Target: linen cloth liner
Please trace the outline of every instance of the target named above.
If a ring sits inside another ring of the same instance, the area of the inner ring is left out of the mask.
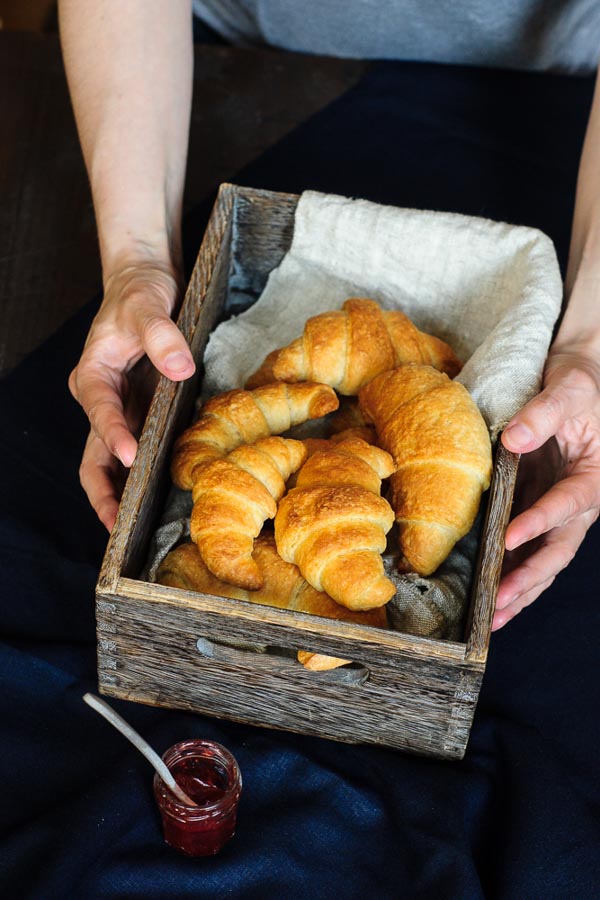
[[[494,441],[515,412],[539,391],[544,363],[562,301],[562,281],[552,240],[537,229],[452,213],[398,208],[309,191],[302,195],[296,209],[292,245],[278,267],[271,272],[262,295],[252,307],[220,324],[211,335],[204,358],[205,372],[201,401],[217,393],[241,386],[269,352],[300,336],[307,318],[342,305],[346,298],[359,295],[377,300],[384,309],[401,309],[418,327],[447,341],[465,365],[456,379],[467,388],[478,405]],[[394,573],[394,532],[384,561],[397,587],[397,594],[388,605],[391,627],[414,634],[457,640],[466,606],[481,522],[479,518],[469,535],[459,542],[446,562],[429,578]],[[159,563],[173,545],[188,534],[189,494],[173,490],[173,510],[168,509],[151,551],[148,577],[154,578]]]

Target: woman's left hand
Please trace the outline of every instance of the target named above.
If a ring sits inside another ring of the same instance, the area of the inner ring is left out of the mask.
[[[524,508],[509,524],[505,538],[506,550],[505,571],[499,587],[493,630],[499,629],[538,597],[573,558],[587,531],[600,513],[600,356],[589,348],[555,343],[547,358],[542,391],[513,417],[502,435],[502,442],[508,450],[523,454],[520,465]],[[526,494],[544,482],[551,486],[529,504]]]

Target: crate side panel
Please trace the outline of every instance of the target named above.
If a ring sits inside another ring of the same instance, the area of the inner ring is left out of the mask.
[[[505,551],[504,538],[510,516],[519,460],[519,456],[507,451],[500,442],[495,453],[494,468],[484,527],[480,541],[478,558],[474,580],[473,595],[467,622],[466,633],[467,655],[469,659],[485,663],[491,635],[492,622]]]
[[[280,194],[243,188],[236,188],[233,218],[232,253],[229,305],[234,312],[251,304],[263,291],[271,271],[279,265],[292,242],[295,210],[299,199],[296,195]]]
[[[349,742],[374,743],[440,757],[459,758],[464,752],[481,680],[481,670],[456,661],[451,665],[397,651],[393,653],[346,641],[321,639],[307,648],[297,646],[298,634],[283,629],[281,634],[259,628],[249,636],[246,623],[165,604],[99,597],[97,610],[99,642],[99,687],[104,693],[155,705],[192,709],[202,713]],[[309,649],[349,658],[369,672],[367,682],[354,684],[337,683],[334,673],[310,673],[295,660],[282,656],[279,669],[260,666],[255,654],[244,653],[232,659],[208,658],[197,651],[198,637],[228,644],[251,640],[283,650]]]

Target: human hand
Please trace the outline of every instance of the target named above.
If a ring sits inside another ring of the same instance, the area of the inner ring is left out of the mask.
[[[524,490],[516,500],[523,508],[509,524],[505,538],[507,552],[505,570],[499,588],[493,630],[499,629],[538,597],[573,558],[588,529],[598,516],[600,505],[600,361],[591,349],[573,344],[555,344],[547,359],[542,391],[515,415],[503,433],[502,440],[506,449],[522,454],[520,485]]]
[[[102,305],[92,324],[81,358],[69,378],[70,391],[83,408],[90,421],[91,428],[80,467],[80,480],[93,508],[107,529],[112,530],[127,469],[131,466],[137,451],[136,435],[143,421],[153,384],[151,365],[139,362],[145,355],[156,370],[177,382],[194,374],[195,366],[185,339],[170,318],[178,296],[178,281],[173,268],[166,264],[145,261],[121,267],[107,278]]]

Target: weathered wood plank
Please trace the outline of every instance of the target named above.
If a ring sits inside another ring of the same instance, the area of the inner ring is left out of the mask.
[[[235,617],[224,618],[217,613],[156,601],[150,605],[144,600],[99,598],[98,618],[99,628],[99,687],[103,693],[157,705],[174,706],[223,717],[353,742],[378,743],[422,753],[452,758],[463,754],[482,675],[481,667],[450,666],[424,657],[354,641],[319,637],[317,650],[347,655],[351,648],[355,661],[369,671],[365,683],[340,684],[333,673],[312,673],[283,655],[280,669],[257,666],[251,653],[241,652],[235,662],[209,657],[197,651],[198,636],[217,642],[247,641],[252,636],[268,647],[276,639],[276,649],[298,649],[298,633],[290,629],[275,629],[266,622],[249,635],[245,618]]]
[[[271,192],[237,188],[232,239],[232,267],[230,285],[231,293],[240,292],[258,297],[265,287],[269,273],[280,263],[291,244],[294,224],[294,216],[299,197],[291,194],[275,194]]]
[[[151,603],[170,604],[175,610],[179,607],[188,608],[200,614],[215,614],[224,620],[239,619],[244,621],[249,635],[257,626],[271,624],[280,630],[289,628],[295,640],[299,634],[323,635],[327,638],[340,637],[375,645],[380,648],[397,649],[434,660],[457,664],[464,662],[466,648],[462,643],[433,639],[341,621],[322,618],[299,612],[210,595],[130,579],[120,578],[117,584],[115,593],[118,597]]]
[[[485,522],[481,540],[473,588],[473,600],[467,626],[467,658],[473,661],[478,660],[484,662],[486,658],[490,640],[492,622],[504,555],[504,537],[510,514],[519,461],[519,456],[510,452],[499,442],[497,447],[494,470]]]

